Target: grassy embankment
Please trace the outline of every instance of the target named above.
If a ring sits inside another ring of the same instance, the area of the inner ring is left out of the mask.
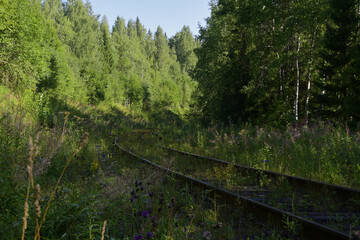
[[[185,185],[180,185],[175,181],[162,173],[158,172],[119,152],[112,144],[116,136],[131,136],[132,129],[145,127],[146,123],[143,118],[132,115],[127,110],[120,107],[99,106],[95,107],[66,102],[54,101],[52,106],[43,106],[30,95],[18,97],[2,87],[0,106],[0,170],[0,198],[1,202],[0,221],[0,234],[3,239],[41,239],[122,239],[198,239],[204,238],[227,239],[235,239],[235,231],[232,223],[220,225],[221,218],[218,214],[220,207],[205,197],[206,193],[200,191],[195,194]],[[246,233],[261,236],[264,233],[253,230]]]
[[[180,129],[164,129],[161,132],[162,139],[158,141],[163,144],[177,149],[217,158],[244,165],[302,177],[356,188],[360,188],[360,132],[352,132],[345,128],[336,127],[328,123],[314,125],[308,128],[299,128],[289,127],[283,130],[274,129],[269,127],[260,128],[247,125],[241,128],[235,127],[216,127],[205,129],[200,128],[195,125],[189,125]]]

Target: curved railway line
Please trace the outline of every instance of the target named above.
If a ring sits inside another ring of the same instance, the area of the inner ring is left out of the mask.
[[[175,171],[158,163],[154,160],[150,160],[120,145],[117,138],[115,144],[119,149],[149,165],[159,170],[167,172],[181,181],[203,189],[213,191],[216,196],[228,205],[237,206],[241,206],[244,211],[251,214],[257,219],[265,224],[278,227],[284,227],[284,222],[289,222],[296,223],[297,227],[297,235],[304,239],[357,239],[357,236],[351,236],[351,232],[358,231],[357,225],[360,225],[360,209],[359,205],[360,195],[360,190],[320,182],[264,170],[249,167],[231,163],[218,159],[176,150],[165,146],[156,146],[169,152],[184,156],[183,157],[206,161],[213,164],[225,166],[231,166],[243,176],[253,175],[253,180],[244,184],[235,189],[228,189],[219,183],[219,179],[211,180],[202,178],[198,175],[192,176],[190,171],[180,169]],[[323,211],[316,210],[312,205],[307,203],[298,208],[299,203],[303,203],[307,201],[312,202],[313,194],[321,198],[329,194],[335,203],[335,207],[323,206]],[[285,182],[294,190],[286,196],[282,196],[279,198],[273,198],[277,186]],[[260,186],[258,179],[264,177],[265,174],[272,182],[271,186]],[[335,221],[337,226],[333,227]]]

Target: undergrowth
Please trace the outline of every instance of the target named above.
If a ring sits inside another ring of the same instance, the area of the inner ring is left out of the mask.
[[[1,88],[2,97],[0,101],[0,201],[0,235],[2,239],[200,239],[285,239],[281,233],[260,225],[235,210],[217,202],[212,193],[192,188],[161,172],[156,171],[121,153],[114,147],[113,142],[119,135],[124,142],[129,140],[134,133],[134,129],[148,128],[150,121],[162,121],[162,116],[137,114],[121,106],[86,106],[78,103],[49,99],[38,101],[30,95],[17,96]],[[237,139],[243,135],[219,130],[207,132],[198,130],[190,134],[191,128],[180,133],[172,131],[161,140],[180,148],[205,153],[220,154],[228,151],[234,159],[239,152]],[[261,149],[260,165],[275,162],[274,148],[267,144]],[[137,148],[148,151],[148,155],[164,156],[164,152],[147,149],[139,142]],[[247,138],[259,145],[264,134],[260,135],[257,141],[249,130],[245,130]],[[171,115],[165,120],[180,126],[180,120]],[[225,183],[231,187],[245,179],[234,179]],[[222,174],[222,170],[214,169],[215,178]],[[249,151],[256,146],[249,145],[242,146]],[[228,174],[232,175],[232,169],[227,169]],[[172,163],[162,162],[171,166]]]
[[[350,132],[346,127],[342,128],[334,126],[330,123],[314,125],[310,127],[289,127],[283,130],[275,129],[269,127],[262,128],[246,125],[240,128],[235,126],[229,127],[215,127],[204,129],[195,125],[188,125],[185,127],[173,129],[163,129],[159,135],[162,138],[157,140],[158,142],[180,150],[201,154],[207,156],[213,157],[244,165],[278,172],[341,185],[358,188],[360,187],[360,132]]]

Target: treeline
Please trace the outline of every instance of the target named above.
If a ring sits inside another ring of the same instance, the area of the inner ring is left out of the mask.
[[[52,111],[51,99],[60,99],[90,104],[106,103],[123,105],[141,111],[156,109],[166,109],[179,114],[189,110],[206,124],[222,122],[282,125],[292,123],[301,123],[329,119],[356,127],[360,119],[360,0],[275,0],[223,0],[211,1],[212,12],[205,26],[200,28],[200,35],[195,40],[188,26],[169,39],[160,27],[153,33],[145,29],[139,19],[127,21],[118,17],[111,30],[106,18],[94,14],[90,3],[79,0],[69,0],[65,2],[58,0],[0,0],[0,84],[20,95],[30,96],[45,115]]]
[[[60,99],[92,104],[103,102],[125,105],[140,111],[151,108],[171,110],[176,113],[184,112],[189,106],[191,93],[195,87],[195,82],[189,77],[189,73],[195,66],[197,59],[193,51],[199,44],[191,34],[189,27],[185,27],[170,40],[159,26],[154,34],[144,28],[139,19],[126,21],[122,18],[118,17],[110,32],[107,19],[94,14],[90,3],[79,0],[69,0],[65,2],[58,0],[0,0],[0,84],[19,94],[30,93],[45,107],[50,99]]]
[[[198,60],[194,73],[194,79],[199,83],[195,104],[196,112],[204,123],[222,121],[226,123],[233,122],[251,122],[255,124],[275,123],[280,126],[290,123],[307,123],[311,120],[322,120],[329,119],[355,126],[360,121],[360,39],[359,26],[360,0],[258,0],[254,1],[240,0],[212,0],[212,12],[206,27],[201,28],[200,39],[202,46],[197,52]]]

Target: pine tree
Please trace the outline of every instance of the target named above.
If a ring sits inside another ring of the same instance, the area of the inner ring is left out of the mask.
[[[103,57],[105,62],[104,65],[105,71],[111,73],[113,68],[115,65],[115,51],[112,40],[109,30],[109,27],[108,22],[106,16],[104,16],[102,21],[100,25],[100,29],[102,34],[102,41],[103,45],[102,47],[103,53]]]
[[[146,29],[144,27],[141,23],[139,17],[137,17],[135,24],[137,35],[139,39],[142,44],[144,43],[146,33]]]
[[[359,90],[359,70],[353,67],[356,59],[352,51],[356,49],[356,37],[359,22],[356,11],[357,4],[355,0],[346,0],[342,1],[330,0],[329,2],[330,6],[329,13],[330,18],[327,24],[324,39],[324,50],[322,51],[323,65],[321,69],[323,77],[323,81],[319,82],[322,93],[318,98],[321,103],[322,111],[326,116],[333,117],[349,121],[353,118],[360,119],[360,110],[358,106],[360,105]]]

